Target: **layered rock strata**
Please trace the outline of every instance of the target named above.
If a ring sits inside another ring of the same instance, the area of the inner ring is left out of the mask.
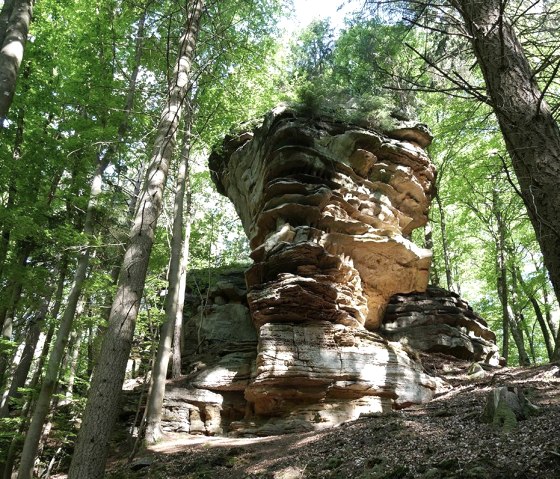
[[[163,427],[166,431],[213,435],[217,434],[268,435],[325,428],[355,418],[364,413],[382,412],[429,400],[438,389],[444,386],[440,380],[426,374],[416,359],[414,348],[443,352],[462,357],[482,340],[488,341],[488,351],[495,351],[491,334],[485,328],[485,323],[458,295],[430,286],[426,292],[394,296],[389,303],[381,330],[376,333],[323,321],[314,323],[268,323],[260,328],[259,340],[248,309],[243,270],[232,270],[225,272],[204,271],[191,275],[192,286],[189,290],[185,327],[184,378],[168,383],[164,405]],[[432,349],[433,344],[440,344],[431,327],[445,324],[447,337],[462,336],[461,348]],[[135,415],[136,400],[131,402],[129,414]],[[212,286],[208,287],[202,283],[212,279]],[[389,342],[387,338],[405,343]]]
[[[464,359],[484,362],[491,365],[498,365],[499,355],[495,335],[488,327],[484,319],[474,312],[470,306],[455,293],[430,285],[424,293],[400,294],[392,297],[387,309],[380,332],[385,337],[391,341],[399,341],[406,344],[415,349],[427,352],[440,352]]]
[[[426,223],[429,203],[433,192],[435,171],[423,148],[432,140],[423,126],[392,131],[391,137],[377,132],[331,120],[303,118],[290,109],[281,107],[270,113],[259,129],[226,139],[223,150],[213,153],[210,159],[210,168],[218,190],[232,199],[249,239],[255,263],[248,272],[249,303],[257,328],[267,323],[325,321],[357,328],[377,329],[390,296],[398,292],[423,291],[427,286],[431,252],[420,248],[406,238],[414,229]]]
[[[268,115],[259,129],[226,140],[222,150],[211,155],[210,166],[217,189],[233,201],[249,239],[254,263],[246,274],[249,308],[259,335],[256,371],[245,391],[245,396],[257,417],[278,416],[309,422],[311,414],[318,425],[335,424],[364,412],[379,412],[429,400],[439,385],[397,345],[392,345],[372,331],[379,328],[384,310],[391,296],[398,292],[423,291],[427,285],[431,253],[414,245],[407,237],[415,228],[425,224],[434,183],[434,168],[424,150],[431,138],[424,127],[395,130],[388,135],[332,120],[303,118],[288,108],[278,108]]]

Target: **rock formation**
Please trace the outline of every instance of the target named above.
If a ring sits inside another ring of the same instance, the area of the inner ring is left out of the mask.
[[[255,263],[248,272],[249,304],[257,328],[267,323],[325,321],[357,328],[377,329],[389,298],[396,293],[423,291],[427,286],[431,252],[420,248],[406,238],[414,229],[426,223],[429,203],[433,192],[435,171],[423,148],[432,140],[424,126],[391,131],[391,137],[366,129],[330,120],[305,118],[282,106],[269,114],[260,129],[225,140],[223,151],[211,155],[210,168],[218,190],[229,197],[235,206],[249,239]]]
[[[383,412],[431,399],[434,389],[442,387],[441,380],[426,375],[414,356],[412,348],[435,344],[440,339],[438,334],[432,338],[430,324],[446,324],[448,335],[461,334],[459,321],[449,321],[459,311],[449,311],[453,304],[466,318],[475,317],[481,328],[486,323],[456,294],[430,286],[426,292],[391,297],[380,334],[331,323],[268,323],[260,329],[260,343],[249,312],[243,269],[192,273],[185,326],[184,371],[188,374],[179,380],[168,382],[164,405],[163,426],[165,431],[198,434],[249,434],[264,435],[322,428],[354,418],[363,413]],[[465,351],[474,350],[479,341],[472,333],[463,335],[462,349],[452,348],[439,351],[464,357]],[[396,323],[395,305],[399,311],[402,329],[398,330],[399,338],[391,338],[392,325],[385,331],[386,326]],[[405,310],[416,319],[413,328],[407,330]],[[405,344],[406,351],[397,343],[389,343],[386,338],[399,339]],[[209,288],[202,283],[210,277],[213,285]],[[131,404],[131,415],[135,410],[137,400]],[[417,337],[423,338],[422,343],[414,342]]]
[[[281,416],[308,421],[312,416],[317,424],[329,424],[356,417],[361,412],[383,411],[429,400],[437,388],[437,382],[425,374],[398,344],[391,344],[373,331],[379,328],[384,310],[391,296],[398,292],[423,291],[427,285],[431,252],[418,247],[407,238],[413,229],[426,223],[428,207],[433,191],[435,170],[424,150],[431,138],[424,126],[395,130],[389,135],[323,118],[316,119],[298,116],[294,110],[282,106],[269,114],[259,129],[225,140],[223,151],[212,153],[210,168],[219,191],[228,196],[235,205],[250,241],[254,263],[247,272],[248,302],[259,337],[255,374],[245,391],[245,396],[258,416]]]
[[[217,189],[233,201],[251,244],[253,263],[242,278],[238,271],[221,275],[211,288],[197,287],[198,295],[190,296],[191,312],[186,328],[185,378],[168,384],[165,402],[165,427],[169,430],[216,434],[224,431],[262,435],[327,427],[369,413],[385,412],[430,400],[444,384],[424,371],[413,348],[447,352],[474,359],[489,359],[493,337],[484,323],[458,297],[442,293],[424,295],[432,253],[416,246],[409,238],[413,229],[425,224],[434,185],[435,170],[424,150],[431,138],[425,126],[411,125],[385,134],[330,119],[303,117],[290,108],[280,107],[269,114],[259,129],[226,139],[222,149],[211,154],[210,166]]]
[[[498,365],[499,356],[497,347],[495,343],[496,338],[494,333],[487,327],[487,323],[463,300],[456,294],[434,286],[430,286],[425,293],[398,294],[392,297],[387,309],[380,332],[383,336],[392,341],[400,341],[415,349],[426,352],[442,352],[463,359],[475,361],[481,361],[491,365]]]

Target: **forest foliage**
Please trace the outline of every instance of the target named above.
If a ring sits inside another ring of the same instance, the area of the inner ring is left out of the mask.
[[[309,114],[334,116],[345,121],[387,130],[402,121],[415,119],[429,125],[435,138],[429,152],[438,169],[437,190],[426,229],[414,232],[414,241],[435,251],[430,281],[465,296],[495,331],[509,365],[543,363],[559,357],[558,302],[507,149],[472,48],[452,11],[457,1],[441,6],[420,2],[368,2],[338,30],[328,20],[316,20],[291,39],[277,27],[290,6],[280,0],[218,0],[205,2],[187,93],[181,101],[190,123],[181,123],[157,226],[131,351],[135,374],[146,375],[152,366],[165,307],[172,236],[175,183],[184,141],[190,146],[189,203],[183,218],[190,226],[188,270],[212,270],[249,263],[249,246],[231,203],[214,191],[206,161],[210,150],[234,127],[254,120],[283,100],[297,104]],[[0,325],[0,386],[4,392],[0,409],[0,465],[6,478],[17,465],[28,426],[69,298],[81,256],[89,254],[85,276],[78,292],[71,330],[64,342],[35,465],[43,472],[67,468],[107,323],[132,222],[161,115],[174,81],[173,72],[190,2],[139,0],[45,0],[14,2],[34,9],[13,100],[0,126]],[[555,121],[560,113],[558,27],[560,11],[554,2],[504,2],[503,14],[513,25]],[[8,43],[14,1],[5,0],[0,15],[3,50]],[[89,227],[87,215],[91,205],[92,181],[101,162],[107,163]]]

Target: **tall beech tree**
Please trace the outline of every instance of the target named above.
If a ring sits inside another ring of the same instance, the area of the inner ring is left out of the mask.
[[[410,2],[384,2],[368,1],[370,5],[378,6],[389,3],[406,5],[410,14],[408,20],[414,25],[422,25],[435,31],[458,35],[469,41],[484,80],[487,97],[455,71],[446,72],[444,67],[438,67],[433,54],[425,54],[421,56],[451,82],[455,89],[461,89],[490,105],[496,117],[519,184],[520,192],[526,207],[544,258],[557,299],[560,299],[560,218],[557,213],[560,209],[560,197],[557,193],[560,188],[560,129],[546,100],[546,93],[557,73],[557,68],[550,74],[550,78],[541,89],[536,76],[545,68],[533,69],[508,13],[509,2],[501,0],[449,0],[445,2],[418,1]],[[517,10],[528,12],[537,2],[527,2]],[[430,21],[420,24],[421,16],[434,19],[437,25],[430,27]]]
[[[162,437],[161,421],[167,374],[176,324],[182,321],[185,292],[185,283],[184,279],[188,258],[188,245],[190,237],[187,233],[183,239],[184,222],[184,209],[187,184],[190,184],[189,173],[189,165],[191,145],[191,127],[193,110],[192,109],[191,100],[186,100],[185,132],[178,170],[176,176],[175,198],[174,199],[170,262],[168,277],[168,290],[165,302],[165,319],[161,328],[157,354],[152,371],[152,376],[150,392],[147,403],[145,434],[146,443],[155,443]],[[186,219],[188,225],[191,218]]]
[[[519,183],[521,194],[534,227],[557,298],[560,298],[560,204],[560,129],[545,98],[545,90],[539,88],[535,76],[511,22],[504,12],[504,2],[497,0],[483,1],[461,0],[451,2],[462,17],[485,81],[492,108],[497,118]]]
[[[18,74],[22,61],[33,10],[34,0],[8,0],[4,2],[0,17],[0,121],[3,121],[9,110],[12,103],[16,88]]]
[[[108,450],[108,442],[118,411],[119,397],[132,344],[136,320],[142,297],[157,221],[163,206],[163,193],[171,160],[175,147],[177,131],[190,81],[191,68],[204,4],[203,0],[188,1],[184,31],[180,37],[178,59],[175,65],[166,103],[157,130],[153,152],[147,172],[144,186],[138,205],[119,279],[118,287],[111,310],[108,329],[104,337],[98,364],[94,372],[88,399],[69,472],[69,478],[80,479],[96,479],[103,476]]]

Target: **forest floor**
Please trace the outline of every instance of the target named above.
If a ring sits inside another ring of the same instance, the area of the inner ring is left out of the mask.
[[[124,478],[238,479],[247,478],[278,479],[317,478],[403,479],[408,478],[435,479],[512,479],[517,478],[540,479],[560,479],[560,363],[537,367],[496,369],[474,380],[467,373],[470,363],[437,356],[424,357],[424,366],[443,378],[453,387],[429,403],[395,412],[389,415],[370,415],[325,431],[259,438],[237,438],[178,435],[168,436],[161,442],[140,454],[130,465],[116,458],[111,462],[107,478]],[[540,408],[540,413],[518,423],[516,428],[507,433],[497,427],[481,422],[480,418],[489,391],[498,386],[513,386],[522,387],[530,401]]]

